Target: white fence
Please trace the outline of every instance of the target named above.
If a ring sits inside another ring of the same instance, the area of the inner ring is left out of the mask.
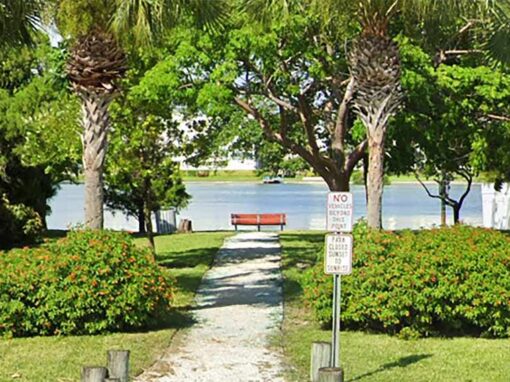
[[[500,191],[496,191],[494,188],[494,184],[482,184],[483,224],[486,228],[492,228],[506,230],[510,229],[510,183],[505,183]]]
[[[177,228],[176,221],[176,209],[170,209],[168,210],[161,210],[154,213],[156,232],[159,234],[166,234],[175,232]]]

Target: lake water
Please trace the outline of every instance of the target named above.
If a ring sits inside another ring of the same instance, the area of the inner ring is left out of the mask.
[[[230,213],[262,213],[279,212],[287,214],[288,229],[309,229],[324,230],[327,188],[324,184],[281,184],[267,185],[251,183],[198,183],[187,183],[187,191],[193,197],[188,207],[179,213],[178,218],[186,218],[192,220],[194,230],[219,230],[230,229]],[[437,226],[440,221],[440,204],[438,200],[430,198],[419,184],[395,184],[385,187],[383,201],[383,226],[387,229],[415,228]],[[83,222],[84,185],[63,184],[57,195],[50,202],[52,213],[47,220],[49,229],[65,229]],[[460,216],[464,222],[475,225],[482,225],[482,205],[480,185],[473,185],[472,191],[466,200]],[[106,228],[137,230],[138,222],[121,214],[108,211],[104,214]],[[362,218],[366,213],[365,192],[363,186],[353,186],[355,219]],[[454,184],[451,192],[455,197],[463,192],[465,186]]]

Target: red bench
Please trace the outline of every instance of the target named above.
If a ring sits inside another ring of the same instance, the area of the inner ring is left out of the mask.
[[[286,224],[286,214],[276,213],[274,214],[231,214],[231,224],[235,226],[236,232],[239,225],[256,225],[258,228],[260,232],[261,226],[272,225],[279,225],[283,231],[283,228]]]

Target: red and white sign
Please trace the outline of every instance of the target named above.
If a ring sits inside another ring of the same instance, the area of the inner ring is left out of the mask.
[[[352,273],[352,262],[353,240],[352,235],[340,234],[326,234],[326,249],[324,267],[325,265],[325,273],[327,274],[348,275]]]
[[[328,194],[327,207],[327,231],[332,232],[352,232],[353,224],[353,197],[351,193],[347,192],[331,192]]]

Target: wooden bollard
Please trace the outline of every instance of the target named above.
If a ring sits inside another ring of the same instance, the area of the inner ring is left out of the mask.
[[[310,375],[311,382],[319,382],[319,368],[330,367],[331,349],[331,343],[327,342],[313,342],[311,350]]]
[[[107,369],[104,367],[92,366],[90,367],[83,367],[82,372],[82,382],[104,382],[104,381],[107,376]]]
[[[320,368],[319,371],[319,382],[343,382],[344,380],[343,369],[341,368],[336,368],[328,367],[326,368]]]
[[[130,352],[127,350],[109,350],[107,353],[107,362],[108,374],[109,378],[117,378],[121,382],[128,382],[129,374],[129,356]]]

